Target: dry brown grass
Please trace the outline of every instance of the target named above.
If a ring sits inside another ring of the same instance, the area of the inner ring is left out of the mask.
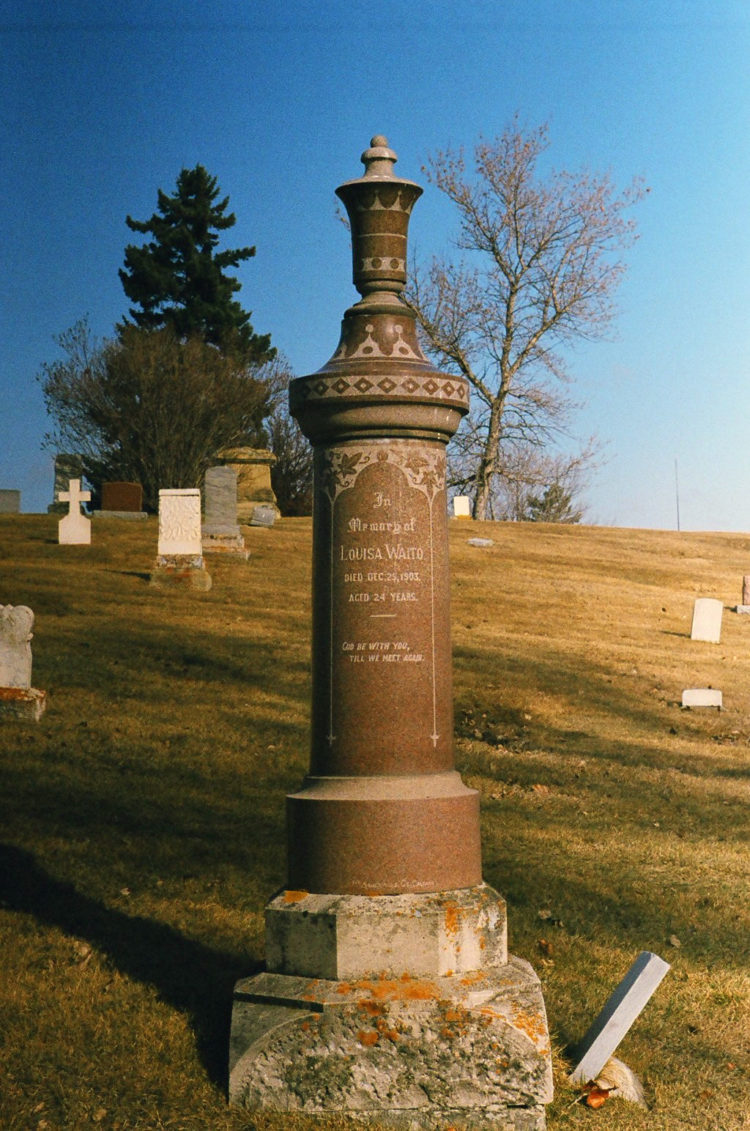
[[[157,541],[155,525],[98,520],[92,547],[59,547],[51,516],[0,517],[0,603],[28,604],[35,610],[34,683],[50,692],[49,710],[37,726],[4,721],[0,729],[2,844],[0,851],[0,1129],[302,1130],[313,1125],[303,1117],[254,1117],[227,1110],[223,1092],[231,984],[263,961],[263,903],[283,883],[283,798],[305,773],[308,736],[310,523],[286,519],[273,530],[250,529],[251,561],[211,560],[214,587],[209,594],[164,594],[145,584]],[[542,978],[556,1053],[557,1097],[549,1112],[549,1130],[576,1128],[736,1131],[749,1126],[747,809],[750,743],[750,619],[726,612],[721,646],[689,641],[692,600],[698,594],[738,602],[742,574],[750,571],[750,543],[745,536],[486,524],[492,548],[470,547],[471,524],[451,524],[457,756],[460,770],[483,797],[484,877],[507,897],[512,950],[530,960]],[[579,1106],[565,1080],[570,1047],[641,949],[655,950],[673,967],[618,1052],[643,1077],[652,1109],[647,1114],[613,1099],[597,1112]],[[684,686],[721,687],[725,711],[683,712],[678,705]]]

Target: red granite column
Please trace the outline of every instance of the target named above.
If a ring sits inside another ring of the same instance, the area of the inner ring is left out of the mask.
[[[464,786],[454,768],[445,463],[445,446],[468,408],[467,382],[434,369],[419,350],[413,314],[399,296],[405,284],[407,226],[412,206],[422,191],[415,183],[394,177],[396,156],[378,136],[362,157],[366,174],[336,190],[347,208],[352,230],[354,281],[363,298],[344,315],[340,342],[334,357],[318,372],[291,382],[290,409],[315,447],[313,607],[313,706],[310,774],[299,792],[288,799],[289,887],[321,893],[380,894],[438,891],[472,886],[481,882],[478,795]]]

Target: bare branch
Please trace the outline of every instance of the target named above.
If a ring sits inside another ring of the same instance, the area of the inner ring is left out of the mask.
[[[456,206],[458,214],[457,259],[434,259],[427,268],[414,268],[407,299],[418,320],[424,351],[443,370],[460,372],[474,387],[479,405],[469,429],[453,443],[461,451],[454,475],[466,485],[472,465],[476,517],[486,517],[495,481],[507,474],[508,464],[502,454],[507,444],[543,445],[565,427],[572,404],[557,386],[569,380],[565,352],[578,341],[603,339],[615,318],[614,296],[625,269],[621,254],[636,238],[634,222],[626,213],[647,191],[638,179],[618,195],[609,175],[561,171],[540,175],[537,164],[549,145],[546,125],[524,133],[517,116],[501,136],[492,140],[480,139],[474,148],[472,169],[462,148],[438,151],[427,162],[426,175]]]

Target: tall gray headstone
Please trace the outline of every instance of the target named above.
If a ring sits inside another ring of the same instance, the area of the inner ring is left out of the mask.
[[[204,481],[204,520],[202,532],[204,552],[228,552],[242,554],[246,557],[245,544],[237,520],[237,494],[238,474],[234,468],[224,465],[208,468]]]

